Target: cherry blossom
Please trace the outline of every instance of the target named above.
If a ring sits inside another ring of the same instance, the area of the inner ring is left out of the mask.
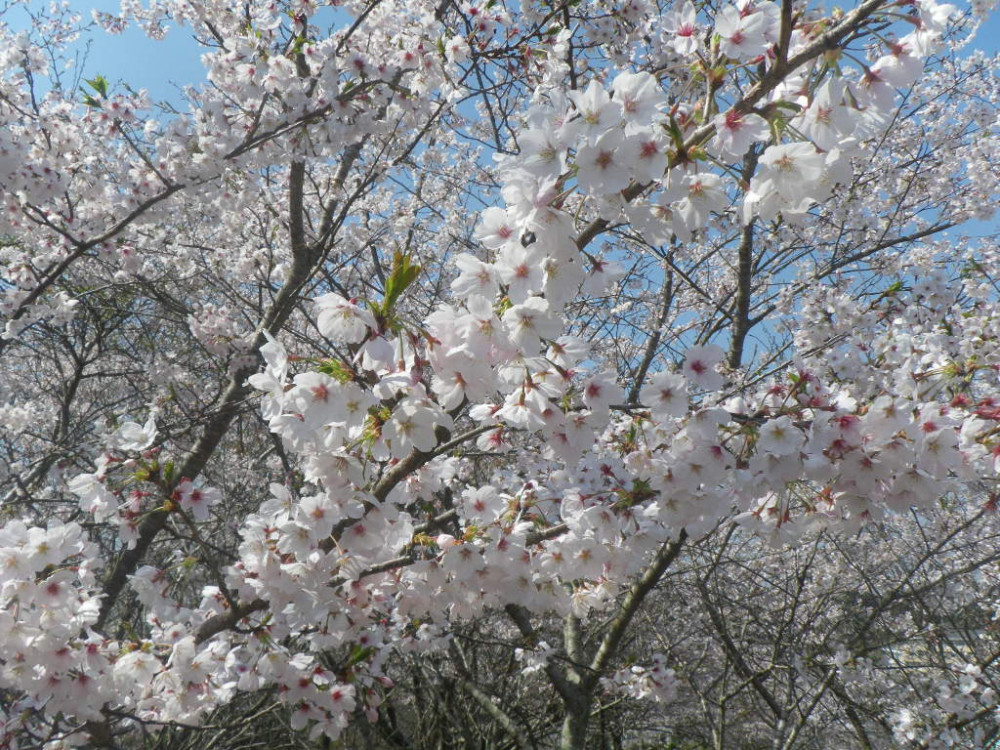
[[[722,387],[723,379],[715,367],[724,359],[724,352],[719,346],[712,344],[691,347],[686,351],[682,368],[682,372],[689,382],[705,390],[717,390]]]
[[[752,113],[744,114],[731,110],[717,116],[714,121],[716,133],[714,139],[710,145],[712,152],[720,157],[733,159],[742,157],[754,142],[767,140],[770,134],[770,129],[766,121],[758,115]]]
[[[648,405],[656,421],[665,421],[672,417],[682,417],[688,412],[687,383],[684,377],[679,374],[667,372],[662,372],[653,376],[647,386],[643,388],[642,395],[644,403]]]
[[[321,333],[335,340],[347,343],[357,343],[361,341],[368,335],[368,331],[376,327],[374,319],[368,311],[358,305],[356,301],[348,300],[335,293],[331,293],[315,300],[319,311],[317,324]]]
[[[674,36],[671,43],[677,53],[684,56],[693,54],[698,48],[700,44],[696,9],[692,3],[687,2],[679,8],[671,11],[663,20],[663,27]]]
[[[591,145],[582,146],[576,155],[577,177],[580,187],[594,193],[615,193],[627,187],[631,176],[630,164],[626,159],[623,150],[624,139],[618,131],[612,131],[604,135]]]
[[[222,745],[278,728],[311,743],[584,747],[590,744],[727,746],[737,741],[771,747],[984,746],[996,733],[995,538],[1000,441],[998,249],[967,221],[989,217],[998,197],[995,60],[970,46],[982,8],[872,0],[841,8],[771,2],[568,4],[345,3],[331,16],[313,2],[248,3],[238,14],[218,3],[166,1],[96,16],[102,27],[194,36],[206,71],[165,107],[136,87],[65,68],[88,21],[65,6],[35,12],[25,33],[0,24],[0,360],[0,691],[0,742],[24,747],[162,743],[202,725]]]
[[[745,14],[740,8],[730,5],[723,8],[716,18],[715,32],[720,38],[719,50],[725,55],[735,59],[755,58],[764,52],[767,42],[765,38],[765,18],[761,12]]]

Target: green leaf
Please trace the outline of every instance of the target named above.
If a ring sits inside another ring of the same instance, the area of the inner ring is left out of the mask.
[[[317,370],[322,373],[332,377],[342,384],[354,380],[354,374],[350,367],[339,359],[326,359],[320,361],[317,366]]]
[[[164,480],[167,484],[171,484],[173,482],[174,474],[174,462],[171,460],[167,460],[163,466],[163,476]]]
[[[85,81],[96,93],[100,94],[102,98],[107,98],[108,94],[108,81],[102,75],[98,75],[92,79],[85,79]]]
[[[367,660],[376,650],[372,647],[368,647],[357,645],[352,651],[348,659],[347,667],[349,668],[354,666],[363,661]]]
[[[421,266],[413,263],[410,256],[397,251],[394,255],[392,269],[390,275],[386,281],[384,298],[381,311],[385,317],[389,317],[396,303],[406,289],[415,281],[421,270]]]
[[[889,297],[893,296],[899,292],[903,290],[903,282],[900,280],[898,280],[895,282],[883,292],[883,297]]]

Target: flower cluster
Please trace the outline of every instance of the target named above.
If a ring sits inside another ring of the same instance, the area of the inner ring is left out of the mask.
[[[765,0],[723,4],[714,15],[686,0],[663,13],[639,0],[590,17],[585,31],[555,25],[549,9],[391,2],[351,8],[355,23],[325,38],[310,22],[315,3],[249,3],[243,13],[178,1],[130,11],[155,36],[172,20],[216,39],[204,59],[210,86],[189,92],[191,110],[153,121],[145,93],[115,93],[101,77],[89,81],[83,104],[30,88],[47,63],[24,39],[0,47],[0,311],[6,319],[0,354],[34,331],[10,375],[25,384],[51,341],[59,387],[33,401],[0,383],[0,465],[10,504],[35,517],[0,527],[0,690],[17,696],[16,709],[0,708],[0,735],[32,714],[58,742],[75,743],[108,717],[193,725],[243,691],[271,689],[297,729],[336,740],[358,712],[377,722],[395,658],[449,650],[462,623],[508,611],[525,639],[513,654],[522,676],[538,679],[579,665],[519,620],[557,616],[579,623],[628,611],[636,578],[722,527],[781,548],[818,532],[853,533],[896,512],[931,512],[942,497],[998,478],[1000,439],[998,253],[980,258],[897,250],[937,231],[907,197],[932,177],[863,155],[888,140],[901,89],[916,86],[955,9],[929,0],[906,5],[872,2],[825,17]],[[613,695],[671,703],[682,680],[658,653],[644,667],[614,653],[585,678]],[[975,665],[936,688],[937,726],[996,702],[989,683]],[[860,169],[897,201],[885,226],[857,195]],[[498,122],[480,66],[491,66],[522,99]],[[897,713],[892,728],[901,741],[923,738],[919,706]],[[866,62],[838,52],[869,32],[880,42]],[[487,134],[500,152],[491,166],[475,148]],[[98,544],[117,561],[98,584]],[[113,627],[126,598],[139,608],[126,627]],[[884,23],[910,32],[884,44]],[[775,352],[743,352],[773,335]],[[481,105],[484,121],[465,130],[467,116]],[[461,184],[480,186],[445,206]],[[896,213],[907,234],[889,236]],[[46,503],[61,508],[42,524]]]

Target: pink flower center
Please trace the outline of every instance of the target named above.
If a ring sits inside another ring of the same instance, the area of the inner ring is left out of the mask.
[[[738,131],[744,124],[743,115],[735,111],[731,110],[725,114],[725,126],[727,130]]]

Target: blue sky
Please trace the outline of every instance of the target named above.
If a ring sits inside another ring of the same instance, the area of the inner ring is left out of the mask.
[[[189,28],[172,24],[165,39],[161,41],[150,40],[139,28],[131,27],[121,34],[113,35],[97,29],[81,39],[78,46],[87,53],[82,69],[88,79],[100,73],[112,83],[125,80],[133,89],[147,89],[155,101],[168,101],[176,105],[181,105],[181,90],[184,86],[203,82],[206,76],[200,59],[205,50],[197,44]],[[89,20],[93,10],[117,14],[120,8],[120,0],[70,0],[69,7]],[[16,29],[28,27],[28,16],[24,8],[15,7],[3,20]],[[315,24],[324,16],[331,23],[335,14],[347,15],[331,6],[320,10],[312,19]],[[27,0],[26,7],[47,7],[48,0]]]
[[[134,89],[147,89],[154,101],[171,103],[182,110],[186,109],[181,94],[183,86],[204,82],[204,69],[201,63],[202,50],[193,38],[189,28],[173,27],[163,41],[152,41],[137,28],[130,28],[120,35],[109,35],[99,30],[90,34],[91,43],[86,46],[87,56],[83,63],[83,71],[87,78],[101,74],[114,85],[124,80]],[[992,53],[1000,52],[1000,10],[996,10],[981,29],[973,47]],[[91,9],[114,13],[118,11],[120,0],[71,0],[70,6],[88,15]],[[961,233],[982,237],[992,237],[998,235],[998,221],[970,222],[961,227]],[[24,9],[16,7],[3,19],[15,28],[27,21]],[[343,12],[324,7],[320,13],[329,14]],[[43,8],[47,3],[34,0],[29,5]]]
[[[205,75],[201,60],[202,50],[195,41],[189,29],[176,27],[160,42],[151,40],[138,29],[133,27],[118,35],[113,35],[97,30],[80,39],[79,48],[85,55],[82,59],[84,75],[89,78],[101,74],[114,84],[124,80],[134,89],[147,89],[155,101],[167,100],[177,105],[181,104],[180,89],[185,85],[203,81]],[[88,18],[92,10],[117,13],[120,6],[119,0],[72,0],[68,5]],[[15,7],[4,19],[15,29],[27,24],[26,10]],[[26,4],[37,8],[46,4],[36,0]]]
[[[180,105],[179,91],[182,86],[204,80],[204,70],[200,62],[201,50],[193,39],[189,29],[173,28],[163,42],[149,40],[139,29],[131,28],[122,34],[114,36],[98,32],[93,34],[83,72],[89,77],[101,73],[113,83],[125,79],[134,89],[146,88],[155,101],[166,100]],[[992,52],[1000,51],[1000,11],[995,11],[980,33],[974,46]],[[70,6],[83,12],[95,9],[107,12],[117,12],[119,5],[118,0],[71,0]],[[15,27],[24,22],[23,10],[15,8],[5,20]],[[46,5],[35,1],[34,6]]]

